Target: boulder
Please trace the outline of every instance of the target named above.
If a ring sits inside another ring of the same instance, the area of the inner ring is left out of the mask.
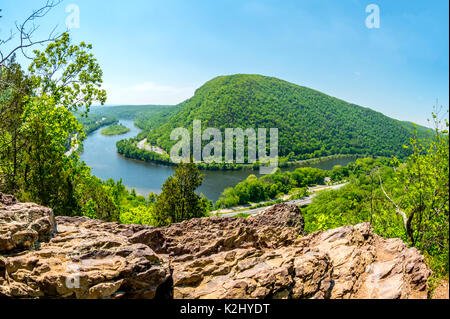
[[[56,229],[56,222],[52,210],[48,208],[37,205],[33,203],[18,203],[14,197],[0,194],[0,254],[29,249],[35,247],[39,242],[47,240],[53,235]]]
[[[316,232],[308,235],[304,234],[304,222],[300,209],[295,206],[282,204],[271,207],[258,215],[247,218],[226,218],[214,217],[193,219],[161,228],[138,225],[125,225],[80,217],[54,217],[50,209],[31,204],[20,204],[12,197],[2,195],[0,205],[0,274],[0,297],[37,298],[219,298],[242,298],[427,298],[427,281],[431,273],[422,256],[415,248],[409,248],[399,239],[385,239],[373,233],[368,223]]]
[[[7,254],[0,256],[0,296],[20,298],[86,298],[90,299],[107,298],[154,298],[161,294],[167,294],[160,288],[170,277],[169,261],[158,255],[147,245],[129,242],[128,238],[135,232],[146,226],[122,225],[115,223],[107,223],[82,217],[56,217],[57,232],[52,228],[56,221],[50,209],[31,204],[19,204],[11,202],[0,208],[0,232],[3,236]],[[25,244],[24,232],[31,230],[36,231]],[[35,228],[34,224],[45,225],[43,219],[49,222],[50,227]],[[39,245],[32,248],[31,242]],[[24,216],[28,218],[20,218],[16,216]]]

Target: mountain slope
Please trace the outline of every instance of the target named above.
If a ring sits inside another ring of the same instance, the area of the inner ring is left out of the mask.
[[[164,124],[148,133],[148,140],[168,150],[176,141],[170,141],[170,133],[174,128],[181,127],[192,128],[193,119],[202,120],[202,128],[213,127],[223,129],[228,127],[279,128],[279,156],[290,155],[290,159],[303,159],[335,154],[366,154],[388,156],[392,155],[405,156],[407,151],[401,145],[408,144],[412,131],[412,126],[386,116],[373,110],[343,101],[314,90],[271,77],[252,75],[237,74],[228,76],[219,76],[209,81],[197,90],[193,97],[180,104],[180,110]]]

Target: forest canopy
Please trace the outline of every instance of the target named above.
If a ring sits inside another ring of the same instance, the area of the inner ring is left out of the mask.
[[[395,120],[373,110],[343,101],[315,90],[293,84],[276,78],[259,75],[238,74],[229,76],[219,76],[207,82],[195,92],[194,96],[179,105],[179,110],[161,126],[147,130],[146,136],[150,142],[163,148],[168,152],[175,142],[170,140],[171,131],[178,127],[192,128],[193,120],[201,120],[203,129],[210,127],[218,128],[222,130],[226,128],[279,128],[279,155],[294,160],[299,160],[337,154],[359,154],[377,156],[397,156],[403,159],[409,154],[409,150],[401,147],[409,142],[415,128],[412,123]],[[428,130],[422,126],[417,128],[421,137],[429,135]]]

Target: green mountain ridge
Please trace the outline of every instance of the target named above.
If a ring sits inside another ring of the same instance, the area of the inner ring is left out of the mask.
[[[371,109],[343,101],[312,89],[287,82],[276,78],[259,75],[236,74],[214,78],[195,91],[194,96],[179,105],[179,110],[162,125],[147,132],[147,138],[151,142],[169,151],[176,141],[170,141],[170,132],[178,127],[192,128],[193,120],[202,120],[202,128],[215,127],[222,130],[228,127],[255,128],[279,128],[279,155],[298,160],[336,154],[367,154],[379,156],[406,156],[408,151],[402,147],[408,143],[414,129],[414,124],[393,119]],[[427,128],[419,127],[418,134],[423,136],[427,135]]]

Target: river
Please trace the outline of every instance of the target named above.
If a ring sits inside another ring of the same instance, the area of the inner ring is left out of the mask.
[[[164,182],[174,171],[174,167],[161,165],[128,159],[118,154],[116,150],[116,142],[119,140],[136,136],[141,130],[136,128],[132,120],[120,120],[120,123],[130,128],[129,132],[123,135],[105,136],[101,134],[101,128],[89,134],[84,143],[84,151],[81,155],[81,159],[91,168],[94,175],[105,180],[111,178],[117,180],[122,179],[124,184],[129,188],[134,188],[138,194],[145,195],[151,192],[158,194],[161,192],[161,187]],[[233,186],[245,179],[248,175],[253,174],[259,176],[258,171],[246,170],[238,171],[201,171],[204,176],[203,184],[199,187],[198,192],[203,193],[206,197],[214,202],[218,199],[225,188]],[[309,165],[311,167],[317,167],[323,169],[332,169],[334,165],[346,165],[355,158],[336,158]]]

